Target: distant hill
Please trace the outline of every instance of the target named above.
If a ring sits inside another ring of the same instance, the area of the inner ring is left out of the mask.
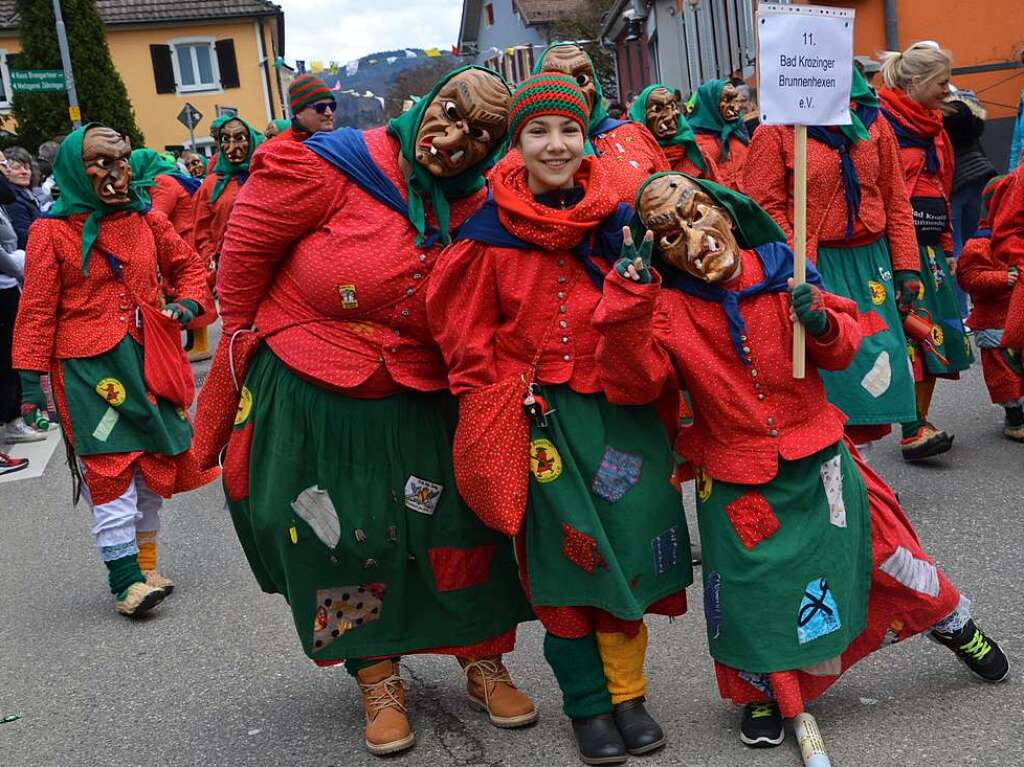
[[[318,73],[331,89],[339,83],[341,90],[355,90],[361,93],[369,91],[377,96],[386,97],[391,86],[400,73],[417,68],[437,59],[426,56],[424,50],[412,48],[373,53],[359,59],[356,71],[350,75],[345,65],[341,65],[336,75],[326,71]],[[442,59],[448,61],[453,69],[461,65],[463,61],[449,52],[442,52]],[[407,55],[413,53],[414,57]]]

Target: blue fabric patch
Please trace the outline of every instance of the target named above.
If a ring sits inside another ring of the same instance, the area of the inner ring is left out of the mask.
[[[639,481],[643,460],[641,456],[616,450],[610,446],[606,446],[596,473],[593,480],[591,489],[594,495],[611,503],[621,500],[628,490]]]
[[[807,586],[798,613],[798,626],[797,630],[799,643],[804,644],[822,636],[836,631],[841,627],[841,623],[836,602],[825,578],[812,580]]]
[[[679,533],[678,528],[674,526],[651,540],[655,574],[661,576],[679,563]]]
[[[740,670],[737,674],[741,679],[771,699],[775,698],[774,692],[771,686],[769,675],[765,673],[755,673]]]
[[[136,540],[130,542],[108,546],[104,546],[100,548],[101,557],[103,562],[108,562],[123,558],[128,556],[137,555],[139,551]]]
[[[710,638],[716,639],[720,636],[721,622],[721,607],[720,600],[721,578],[719,572],[712,572],[706,577],[704,588],[704,609],[707,627]]]

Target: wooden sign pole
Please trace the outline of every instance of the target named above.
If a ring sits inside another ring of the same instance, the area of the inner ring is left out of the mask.
[[[794,280],[797,285],[806,282],[806,243],[807,231],[806,214],[807,192],[807,127],[803,125],[795,125],[794,133]],[[804,326],[798,321],[794,323],[793,342],[793,376],[796,380],[805,378],[806,372],[805,359],[806,355],[805,334]]]

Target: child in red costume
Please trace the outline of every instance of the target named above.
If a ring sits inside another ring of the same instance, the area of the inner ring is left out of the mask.
[[[156,572],[156,541],[162,499],[212,481],[218,471],[200,471],[190,450],[192,429],[188,414],[195,385],[180,347],[180,327],[215,307],[200,260],[163,214],[148,209],[148,203],[131,185],[130,146],[124,137],[107,127],[91,124],[74,131],[62,144],[52,168],[62,194],[47,218],[35,222],[29,242],[24,291],[17,320],[13,359],[23,381],[23,418],[36,423],[47,409],[38,378],[48,372],[73,468],[94,514],[93,532],[105,564],[118,611],[129,616],[151,609],[173,590],[173,583]],[[178,300],[165,304],[161,276],[177,286]]]
[[[593,322],[604,338],[598,348],[599,369],[610,400],[625,404],[649,403],[669,386],[685,385],[693,399],[694,423],[680,430],[676,449],[697,472],[708,640],[722,697],[746,705],[741,725],[741,741],[755,747],[779,745],[784,737],[782,718],[797,715],[857,661],[885,645],[925,631],[950,648],[982,679],[999,682],[1009,674],[1006,656],[970,621],[969,604],[925,553],[893,494],[843,437],[843,415],[827,401],[818,369],[843,369],[855,355],[862,336],[853,302],[823,291],[818,273],[808,264],[808,284],[793,286],[792,254],[776,224],[752,200],[713,183],[676,174],[660,174],[643,187],[636,203],[640,221],[651,228],[639,249],[629,247],[605,281],[604,295]],[[808,375],[800,381],[791,377],[792,322],[801,321],[807,332]],[[649,269],[652,244],[659,251],[658,271]]]
[[[1003,246],[997,249],[993,244],[988,222],[994,219],[1003,206],[1013,204],[1013,198],[1004,200],[1014,184],[1012,178],[999,176],[989,182],[982,193],[986,208],[986,218],[980,223],[977,237],[966,242],[957,266],[957,277],[962,287],[971,297],[973,306],[967,321],[975,334],[975,342],[979,347],[985,382],[992,402],[1003,407],[1005,413],[1003,434],[1012,440],[1024,443],[1024,373],[1020,349],[1004,344],[1004,332],[1011,296],[1019,276],[1018,262],[1023,254],[1012,252],[1012,243],[1003,238]]]

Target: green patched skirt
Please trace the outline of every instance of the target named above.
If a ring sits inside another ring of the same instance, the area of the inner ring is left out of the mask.
[[[546,428],[533,425],[531,439],[531,478],[525,526],[525,546],[531,598],[538,607],[597,607],[622,620],[640,620],[649,606],[686,588],[693,580],[690,543],[679,492],[669,483],[675,465],[665,430],[653,406],[628,407],[610,404],[603,394],[581,395],[564,386],[548,386],[542,395],[554,411]]]
[[[917,345],[907,346],[914,366],[916,380],[923,380],[928,377],[957,377],[959,372],[968,369],[974,360],[974,354],[962,322],[953,284],[944,253],[939,247],[926,245],[919,248],[921,259],[921,280],[923,287],[923,297],[919,297],[918,305],[928,310],[933,322],[932,342],[938,355]]]
[[[888,243],[884,238],[865,246],[846,248],[821,247],[818,251],[817,265],[828,290],[857,302],[864,337],[859,350],[850,367],[841,371],[819,371],[830,402],[846,414],[849,425],[874,425],[906,422],[916,418],[914,381],[907,351],[907,344],[896,302]]]
[[[265,348],[255,356],[246,379],[240,411],[225,467],[230,513],[252,570],[265,591],[285,595],[304,651],[316,661],[384,656],[485,642],[534,617],[522,591],[510,540],[486,528],[458,498],[452,471],[451,446],[458,408],[450,394],[405,392],[382,399],[353,399],[302,380]],[[248,458],[238,470],[231,452],[239,445],[249,445]],[[247,474],[247,486],[232,489],[240,471]]]
[[[865,628],[873,562],[870,515],[866,488],[854,461],[842,442],[806,458],[780,462],[777,477],[765,485],[737,485],[701,475],[698,479],[698,520],[702,545],[705,612],[710,653],[719,662],[743,671],[763,673],[798,669],[839,656]]]

